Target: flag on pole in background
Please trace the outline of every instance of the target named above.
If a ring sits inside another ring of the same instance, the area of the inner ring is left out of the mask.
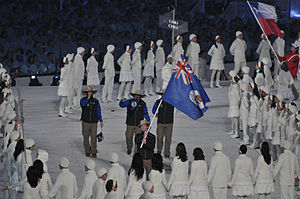
[[[267,36],[272,35],[278,35],[282,36],[282,34],[280,30],[277,25],[277,16],[276,11],[274,6],[258,2],[251,1],[247,1],[248,4],[259,24],[263,30],[263,31]]]
[[[173,70],[173,73],[168,85],[162,98],[162,99],[184,113],[188,116],[195,120],[203,116],[204,112],[207,110],[206,103],[211,101],[210,100],[203,87],[200,81],[196,76],[189,65],[188,66],[187,61],[182,54],[181,56],[182,60],[179,60],[177,64]]]
[[[175,33],[175,35],[180,34],[187,32],[188,32],[188,23],[187,21],[179,20],[173,20],[173,11],[172,11],[159,15],[159,27],[165,29],[170,30],[174,29]]]

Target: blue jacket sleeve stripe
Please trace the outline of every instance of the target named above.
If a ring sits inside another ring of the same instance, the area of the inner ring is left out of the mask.
[[[99,101],[97,107],[98,118],[100,122],[103,122],[101,112],[101,107]]]

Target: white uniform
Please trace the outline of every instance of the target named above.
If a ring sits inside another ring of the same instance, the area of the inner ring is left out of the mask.
[[[24,193],[23,195],[23,199],[41,199],[41,195],[40,193],[41,189],[40,184],[39,182],[38,185],[34,188],[32,188],[28,182],[25,182],[23,186]]]
[[[76,54],[74,61],[74,70],[75,68],[74,75],[74,90],[75,92],[73,102],[74,104],[72,105],[76,106],[80,106],[80,102],[82,86],[83,81],[84,77],[84,73],[85,69],[84,63],[81,55],[80,54]]]
[[[76,79],[75,74],[75,70],[74,63],[73,63],[69,61],[70,70],[69,71],[69,79],[68,83],[69,87],[69,91],[68,104],[67,109],[70,110],[71,110],[72,106],[73,106],[73,102],[75,93],[75,89],[74,87]]]
[[[87,73],[87,85],[92,85],[96,86],[100,85],[99,75],[98,70],[98,63],[95,57],[96,56],[91,56],[87,61],[87,65],[86,69]]]
[[[166,199],[166,193],[167,183],[165,175],[165,170],[164,170],[161,172],[157,171],[159,170],[153,170],[153,168],[149,174],[149,179],[152,183],[154,187],[154,192],[152,194],[152,199]]]
[[[274,192],[273,173],[273,160],[270,161],[272,162],[268,165],[264,160],[263,155],[259,156],[257,162],[257,166],[254,174],[255,186],[255,193],[258,194],[269,194],[273,192]]]
[[[200,45],[198,43],[191,41],[187,48],[186,56],[188,57],[188,62],[191,67],[193,71],[197,76],[198,78],[199,70],[199,56],[200,50],[201,52]]]
[[[142,184],[145,180],[146,182],[146,171],[144,171],[144,174],[142,178],[138,180],[134,173],[134,171],[131,171],[127,185],[126,189],[125,190],[125,195],[126,199],[139,199],[140,197],[144,192],[143,187],[142,189]]]
[[[136,49],[133,54],[132,56],[132,60],[131,64],[132,68],[134,82],[133,84],[132,91],[135,92],[137,90],[141,90],[141,67],[142,69],[141,57],[140,50],[138,49]]]
[[[172,52],[173,63],[176,65],[178,64],[176,63],[180,60],[181,62],[182,58],[181,60],[181,54],[184,54],[184,49],[183,51],[182,43],[176,43],[178,44],[174,45]]]
[[[165,61],[165,53],[163,48],[162,47],[158,47],[156,51],[155,60],[156,74],[157,78],[156,83],[156,92],[160,92],[162,87],[163,82],[162,75],[162,68],[164,67]]]
[[[235,167],[232,178],[230,184],[231,187],[232,185],[232,194],[235,196],[250,196],[254,194],[253,180],[254,178],[253,164],[251,159],[244,154],[240,154],[238,158],[236,159],[235,163]]]
[[[64,115],[64,112],[67,107],[68,98],[70,95],[70,90],[71,92],[70,85],[70,75],[71,66],[68,64],[61,68],[60,83],[58,87],[58,91],[57,92],[58,96],[61,96],[61,100],[59,108],[59,115]]]
[[[215,75],[217,72],[216,81],[216,85],[219,86],[220,86],[219,81],[220,83],[220,75],[222,70],[224,70],[224,65],[223,60],[225,56],[225,50],[222,43],[217,43],[213,45],[212,45],[209,51],[208,50],[208,55],[212,56],[210,64],[210,70],[212,70],[211,77],[210,82],[211,80],[211,87],[213,87],[214,77],[215,79]]]
[[[107,193],[104,199],[120,199],[119,194],[118,196],[117,191],[115,192],[116,191],[112,191],[108,193]],[[123,198],[122,196],[121,198]]]
[[[271,48],[267,40],[262,40],[259,45],[256,51],[257,54],[259,54],[259,60],[260,62],[263,58],[267,58],[269,61],[269,66],[268,64],[269,69],[272,65],[272,64],[270,56],[270,50]]]
[[[246,59],[245,52],[247,48],[246,42],[243,40],[237,38],[232,44],[230,48],[230,52],[234,57],[235,68],[234,69],[234,70],[237,74],[243,66],[246,66]]]
[[[145,60],[144,67],[143,75],[145,78],[144,87],[144,91],[146,95],[150,94],[154,94],[153,91],[152,79],[154,78],[154,68],[155,56],[153,52],[153,51],[152,47],[148,52],[147,55],[147,59]]]
[[[105,195],[106,195],[105,182],[103,179],[99,178],[98,178],[94,184],[93,187],[93,199],[104,199]]]
[[[240,109],[240,118],[242,122],[243,136],[243,140],[245,144],[248,144],[249,140],[248,129],[248,124],[249,108],[248,93],[247,91],[243,91],[242,94]],[[248,87],[244,87],[247,89],[248,89]]]
[[[131,57],[130,53],[126,52],[117,60],[117,62],[121,68],[119,80],[120,83],[121,81],[121,84],[119,88],[118,97],[118,99],[121,99],[125,85],[126,85],[125,91],[124,94],[124,98],[129,98],[131,83],[133,80],[133,76],[131,68]]]
[[[288,71],[286,72],[282,70],[280,70],[278,78],[278,94],[282,95],[284,98],[288,98],[292,97],[292,92],[290,87],[294,82],[294,80],[290,72]]]
[[[189,178],[189,182],[190,192],[188,198],[191,199],[198,199],[200,198],[205,199],[209,199],[208,181],[207,174],[207,165],[205,161],[203,160],[196,160],[192,162],[191,167],[191,172]]]
[[[228,117],[231,118],[232,118],[232,131],[237,135],[238,135],[239,127],[239,119],[238,119],[240,115],[240,106],[239,108],[241,98],[238,84],[230,84],[228,95],[229,103]]]
[[[281,38],[278,36],[274,42],[273,45],[272,45],[275,51],[280,57],[284,57],[285,51],[284,52],[285,46],[285,40]],[[274,60],[275,63],[274,74],[276,76],[278,75],[280,68],[280,66],[277,60]]]
[[[106,71],[104,72],[105,76],[105,83],[102,92],[102,101],[104,102],[108,101],[112,101],[113,88],[114,84],[115,69],[114,66],[114,58],[112,54],[113,53],[107,52],[105,56],[104,57],[103,65],[102,68]]]
[[[294,190],[295,178],[300,175],[299,174],[299,165],[298,160],[295,154],[289,150],[284,150],[284,153],[280,155],[279,159],[274,169],[274,176],[276,176],[279,172],[280,185],[281,189],[280,193],[281,195],[281,199],[293,199],[294,197]]]
[[[107,179],[110,180],[112,179],[115,183],[116,181],[118,186],[116,193],[119,196],[116,198],[123,198],[124,196],[124,192],[126,185],[126,176],[124,168],[118,163],[113,163],[111,168],[108,170],[107,175]]]
[[[173,71],[172,72],[173,68],[173,65],[167,62],[163,68],[162,71],[162,75],[163,83],[162,90],[167,88],[167,86],[169,82],[169,81],[171,78]]]
[[[229,183],[231,176],[231,170],[229,158],[221,151],[216,151],[216,154],[212,157],[208,174],[208,182],[211,182],[213,188],[214,198],[217,199],[226,199],[227,197],[227,187]]]
[[[43,199],[46,198],[47,198],[48,195],[50,190],[51,190],[53,186],[51,178],[48,172],[44,171],[46,173],[43,173],[42,178],[40,180],[41,187],[41,191],[40,192]]]
[[[61,171],[59,175],[57,177],[56,181],[48,195],[51,199],[52,198],[55,196],[59,197],[61,199],[71,199],[76,198],[78,190],[76,178],[74,174],[67,169],[61,169]]]
[[[170,191],[170,196],[184,196],[188,195],[189,188],[188,187],[188,172],[189,166],[188,161],[182,162],[177,155],[173,160],[172,163],[172,170],[168,184],[168,188]]]
[[[84,178],[84,183],[81,195],[79,198],[80,199],[91,199],[91,198],[93,194],[93,186],[96,180],[97,180],[97,176],[94,170],[90,170],[86,171],[86,174]]]

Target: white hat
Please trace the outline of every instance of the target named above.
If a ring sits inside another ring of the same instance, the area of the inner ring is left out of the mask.
[[[20,132],[18,131],[12,131],[10,134],[10,140],[14,141],[20,137]]]
[[[221,37],[218,35],[215,37],[215,41],[216,40]]]
[[[159,48],[163,42],[164,41],[160,39],[156,41],[156,44]]]
[[[172,55],[170,53],[167,58],[172,58]]]
[[[261,35],[261,38],[262,40],[265,35],[263,32]]]
[[[245,74],[249,74],[250,68],[246,66],[242,67],[242,72],[247,73]]]
[[[93,170],[95,167],[95,162],[93,160],[89,159],[88,158],[85,162],[85,165],[89,170]]]
[[[71,54],[67,54],[66,56],[69,61],[73,58],[74,54],[72,52]]]
[[[214,149],[217,151],[222,151],[222,143],[218,141],[217,140],[214,144]]]
[[[282,95],[278,93],[276,96],[280,102],[281,101],[284,99]]]
[[[61,167],[69,167],[69,160],[67,158],[63,157],[61,157],[59,164]]]
[[[151,181],[144,181],[142,184],[143,189],[148,192],[152,189],[153,185]]]
[[[150,43],[150,47],[151,49],[154,43],[152,40]]]
[[[130,49],[130,45],[126,45],[126,52]]]
[[[119,158],[118,154],[114,152],[112,152],[110,160],[110,162],[114,163],[118,162]]]
[[[3,68],[3,64],[1,62],[0,64],[0,69],[2,69]]]
[[[292,43],[292,46],[296,48],[300,48],[299,47],[296,43]]]
[[[284,140],[283,143],[283,148],[289,150],[291,148],[291,144],[288,140]]]
[[[79,54],[85,51],[86,50],[82,47],[78,47],[77,50],[77,54]]]
[[[95,49],[93,48],[91,48],[91,54],[95,52]]]
[[[242,35],[242,32],[240,31],[236,31],[236,37],[239,37],[237,36]]]
[[[142,46],[142,43],[138,42],[137,41],[134,45],[134,48],[137,49]]]
[[[178,41],[181,37],[181,35],[177,35],[176,37],[176,41]]]
[[[261,90],[267,94],[269,95],[270,93],[270,88],[265,86],[261,86],[260,89]]]
[[[263,65],[268,65],[270,62],[271,61],[267,58],[265,57],[263,58],[262,58],[261,62],[265,64]]]
[[[286,33],[282,30],[279,31],[283,34]]]
[[[66,63],[67,59],[67,57],[63,57],[63,63]]]
[[[288,108],[294,115],[297,111],[297,106],[291,103],[290,103],[288,107]]]
[[[99,169],[101,168],[99,168],[96,173],[98,177],[100,177],[107,173],[107,170],[104,168]]]
[[[41,160],[43,162],[47,162],[49,157],[49,155],[47,151],[46,150],[38,149],[37,155],[37,159]]]
[[[7,88],[4,88],[2,91],[4,97],[6,97],[10,92],[11,94],[11,90]]]
[[[111,52],[114,51],[115,48],[113,44],[112,46],[111,44],[107,46],[107,52]]]
[[[25,147],[28,148],[32,147],[35,143],[35,141],[33,139],[29,138],[30,139],[26,139],[25,143]]]
[[[238,74],[233,70],[229,72],[229,74],[232,78],[236,76]]]
[[[191,40],[197,36],[194,34],[190,34],[189,39],[190,40]]]

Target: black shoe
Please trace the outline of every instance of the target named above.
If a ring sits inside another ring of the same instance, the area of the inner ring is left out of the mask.
[[[92,158],[97,158],[97,154],[92,154]]]
[[[127,150],[127,154],[130,155],[132,151],[131,150]]]
[[[161,154],[161,151],[157,151],[158,154]]]
[[[86,157],[90,157],[90,153],[86,153]]]
[[[170,155],[165,155],[165,158],[170,158]]]

